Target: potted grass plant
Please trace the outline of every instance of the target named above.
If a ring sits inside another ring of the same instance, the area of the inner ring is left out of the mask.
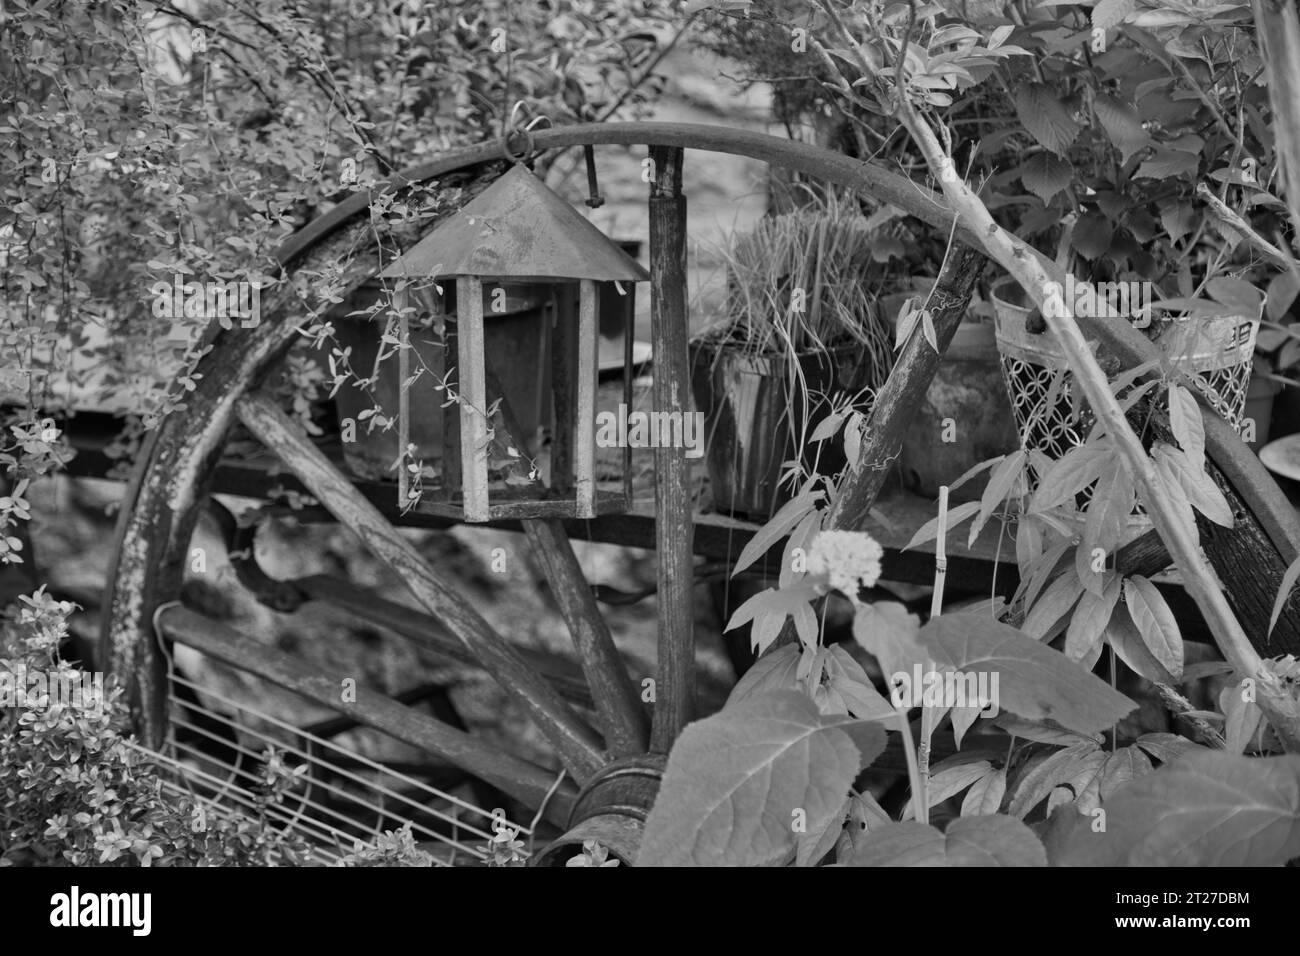
[[[765,519],[790,497],[809,473],[834,474],[846,464],[836,443],[815,441],[816,427],[830,415],[851,408],[866,414],[875,390],[883,383],[893,362],[889,331],[869,285],[874,231],[853,200],[830,194],[797,211],[764,219],[752,231],[735,237],[722,251],[729,285],[720,317],[692,341],[692,386],[697,406],[705,414],[707,466],[714,505],[724,512]]]

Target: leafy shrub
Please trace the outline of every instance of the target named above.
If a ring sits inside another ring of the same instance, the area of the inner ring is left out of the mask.
[[[0,865],[77,866],[244,866],[307,865],[310,847],[296,830],[277,827],[270,812],[296,784],[303,768],[290,769],[274,750],[266,754],[256,795],[256,816],[235,815],[189,796],[169,793],[155,763],[121,731],[127,719],[119,688],[110,688],[102,697],[73,695],[67,700],[32,700],[31,706],[0,709]],[[0,639],[0,674],[38,673],[80,688],[84,672],[57,657],[73,604],[54,600],[41,589],[8,611]],[[341,866],[430,866],[430,858],[414,846],[409,827],[381,836],[373,845],[359,844]]]

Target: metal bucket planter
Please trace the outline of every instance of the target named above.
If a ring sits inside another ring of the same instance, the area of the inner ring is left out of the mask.
[[[504,310],[493,310],[493,289],[484,288],[485,351],[525,435],[520,440],[530,443],[540,428],[549,428],[553,419],[549,397],[549,346],[552,310],[548,288],[528,285],[510,285],[505,288]],[[356,440],[343,443],[344,459],[350,470],[359,477],[376,480],[393,478],[400,449],[397,427],[368,429],[360,414],[378,404],[388,418],[396,418],[401,384],[397,354],[388,354],[380,364],[375,382],[367,392],[350,381],[334,396],[341,426],[350,418],[355,425]],[[387,318],[383,310],[372,316],[346,316],[346,312],[366,309],[387,293],[376,284],[369,284],[333,318],[337,343],[343,349],[351,348],[349,363],[359,377],[370,377],[374,368]],[[440,474],[444,392],[436,391],[436,376],[425,372],[410,386],[410,438],[429,478]],[[432,330],[417,329],[413,323],[410,337],[414,352],[410,369],[443,367],[445,350]]]
[[[1082,398],[1076,407],[1072,394],[1073,377],[1052,333],[1035,334],[1027,331],[1025,322],[1030,312],[1019,285],[1005,280],[992,290],[997,340],[1006,388],[1024,447],[1038,450],[1054,461],[1084,442],[1093,420]],[[1242,427],[1259,320],[1236,316],[1213,316],[1180,321],[1163,320],[1154,341],[1192,380],[1210,405],[1239,433]],[[1144,527],[1150,522],[1138,508],[1129,524]]]
[[[706,463],[714,506],[720,511],[764,521],[791,497],[791,487],[779,484],[783,463],[799,455],[805,467],[830,475],[845,467],[842,444],[834,439],[799,448],[800,430],[792,426],[791,411],[801,417],[805,400],[809,411],[807,434],[833,410],[830,397],[840,393],[855,396],[872,385],[869,358],[862,346],[851,344],[798,357],[804,382],[793,381],[788,357],[751,354],[713,338],[703,337],[691,343],[692,389],[697,407],[705,415]],[[857,407],[865,414],[870,408],[865,399]]]

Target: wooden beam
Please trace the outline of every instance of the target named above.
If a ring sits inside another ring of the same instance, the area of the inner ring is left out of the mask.
[[[485,340],[482,305],[482,283],[476,276],[457,277],[458,390],[460,397],[460,456],[465,521],[484,522],[489,519],[488,502],[488,448],[489,422],[486,416],[488,406],[485,370]]]
[[[352,675],[327,673],[296,657],[259,642],[184,607],[173,604],[159,615],[159,626],[169,638],[228,665],[257,676],[406,743],[438,755],[535,809],[540,806],[557,775],[397,702],[380,691],[357,684],[353,701],[342,693],[344,679]],[[548,817],[563,827],[577,790],[562,785],[547,804]]]
[[[551,388],[554,417],[551,450],[550,487],[562,495],[572,495],[574,487],[574,433],[577,411],[576,383],[578,379],[577,319],[575,291],[570,283],[555,286],[552,299],[554,323],[551,330]]]
[[[593,280],[580,280],[577,345],[577,366],[575,383],[577,402],[574,436],[574,449],[576,518],[591,518],[595,516],[595,409],[598,368],[596,314],[596,289]]]
[[[583,782],[603,764],[600,743],[592,731],[573,713],[555,691],[523,659],[516,648],[498,634],[461,593],[458,583],[443,577],[426,562],[412,544],[387,522],[377,508],[356,492],[349,479],[330,462],[269,397],[257,394],[241,398],[236,406],[240,421],[267,447],[276,450],[286,466],[335,517],[359,536],[365,546],[404,582],[418,601],[453,632],[533,719],[578,781]]]
[[[692,718],[695,658],[694,625],[692,501],[689,468],[684,449],[661,446],[654,448],[657,570],[659,613],[659,659],[651,745],[653,752],[667,753],[684,726]],[[650,147],[653,169],[649,205],[649,240],[651,271],[651,308],[653,359],[652,411],[656,413],[683,416],[690,414],[688,338],[689,334],[686,295],[686,199],[682,192],[683,149],[676,147]]]
[[[615,645],[610,632],[562,525],[554,519],[524,521],[524,528],[570,631],[594,700],[608,751],[614,758],[646,752],[647,729],[637,690]]]

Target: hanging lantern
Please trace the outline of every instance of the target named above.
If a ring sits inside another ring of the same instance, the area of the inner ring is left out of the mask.
[[[435,499],[465,521],[483,522],[499,518],[548,517],[588,518],[627,510],[630,505],[630,451],[625,450],[621,491],[596,490],[595,428],[598,363],[598,283],[619,283],[630,295],[632,283],[650,279],[643,268],[522,165],[517,165],[379,274],[379,278],[416,284],[455,279],[454,289],[444,289],[446,371],[457,401],[446,408],[442,490]],[[528,438],[517,426],[520,413],[536,414],[536,409],[512,409],[499,383],[501,357],[485,350],[484,313],[505,312],[512,298],[540,291],[550,300],[543,312],[551,321],[550,380],[555,422],[549,454],[529,455]],[[394,299],[406,341],[407,298],[399,293]],[[633,377],[629,349],[624,361],[625,395]]]

